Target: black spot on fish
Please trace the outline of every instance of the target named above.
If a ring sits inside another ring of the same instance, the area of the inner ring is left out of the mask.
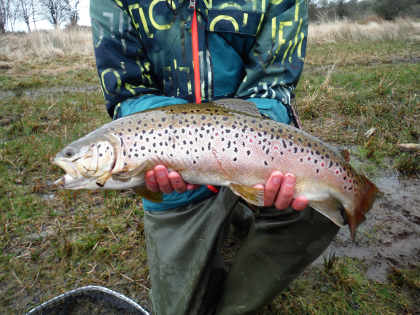
[[[287,146],[286,142],[282,139],[282,143],[284,148],[287,148]]]
[[[246,152],[248,156],[251,154],[251,151],[249,150]]]
[[[234,156],[233,161],[236,162],[237,160],[236,156],[235,158]]]
[[[268,162],[266,161],[264,161],[264,165],[267,166],[268,166]]]
[[[333,162],[331,160],[328,167],[331,168],[333,166]]]
[[[294,153],[296,154],[298,150],[298,148],[296,147],[294,147]]]

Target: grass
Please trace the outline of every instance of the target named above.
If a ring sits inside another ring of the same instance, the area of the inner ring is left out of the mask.
[[[21,313],[45,300],[76,287],[89,284],[102,285],[121,292],[146,305],[149,288],[141,205],[137,197],[131,193],[55,191],[47,185],[60,176],[61,170],[51,165],[50,160],[64,145],[108,121],[96,73],[89,34],[85,31],[58,36],[55,32],[20,36],[24,43],[23,49],[16,46],[16,35],[8,35],[0,49],[0,68],[0,229],[0,313]],[[382,28],[379,35],[345,37],[346,27],[310,39],[305,69],[297,90],[297,103],[305,129],[327,141],[351,148],[354,155],[370,163],[360,163],[361,167],[372,173],[383,168],[395,169],[410,176],[419,176],[420,153],[402,153],[396,148],[396,143],[419,142],[420,43],[418,26],[413,22],[398,33],[402,38],[386,37]],[[263,310],[261,314],[415,314],[419,307],[420,273],[418,265],[390,271],[388,283],[380,283],[366,278],[364,261],[343,257],[330,259],[320,266],[309,269],[271,304]],[[369,139],[363,134],[371,128],[377,129]],[[71,90],[75,87],[97,86],[97,89]],[[326,27],[316,25],[312,32]],[[389,27],[398,29],[398,25],[385,24]]]
[[[420,273],[420,268],[403,270],[395,269],[389,275],[389,282],[385,284],[368,280],[365,276],[366,267],[361,260],[346,258],[337,258],[333,256],[333,260],[324,262],[323,266],[306,272],[286,290],[270,305],[263,310],[260,314],[391,314],[416,314],[420,295],[419,287]]]

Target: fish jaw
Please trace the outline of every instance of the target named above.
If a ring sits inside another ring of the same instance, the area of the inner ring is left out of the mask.
[[[81,176],[77,177],[73,177],[68,174],[66,174],[54,182],[54,185],[58,186],[58,187],[71,190],[86,189],[98,189],[98,186],[94,178],[86,178]]]

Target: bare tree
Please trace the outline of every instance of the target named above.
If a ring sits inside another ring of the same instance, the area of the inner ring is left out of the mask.
[[[69,22],[69,26],[72,27],[77,26],[79,19],[79,5],[80,1],[78,0],[68,0],[69,6],[69,16],[68,14]]]
[[[19,10],[20,8],[21,17],[25,23],[29,32],[31,32],[31,27],[30,23],[31,17],[31,11],[30,3],[27,2],[29,1],[23,0],[19,0]],[[30,1],[28,2],[33,2],[31,1]]]
[[[9,0],[0,0],[0,33],[5,33],[8,25],[11,14],[11,1]]]
[[[59,28],[62,23],[68,18],[70,10],[69,0],[40,0],[39,2],[42,8],[43,13],[48,20],[55,28]]]

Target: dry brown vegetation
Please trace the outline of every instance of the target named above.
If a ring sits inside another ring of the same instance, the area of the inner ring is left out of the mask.
[[[314,23],[309,25],[309,44],[330,42],[347,41],[355,41],[372,40],[370,41],[383,40],[409,39],[414,36],[419,36],[420,28],[420,22],[416,22],[412,20],[399,18],[395,21],[385,21],[375,17],[374,17],[360,21],[338,20],[334,22]]]
[[[93,56],[93,51],[92,38],[89,29],[71,29],[67,30],[58,30],[34,32],[28,34],[24,33],[13,34],[13,33],[2,35],[1,39],[2,43],[0,47],[0,59],[22,59],[38,57],[45,58],[56,56]],[[373,17],[359,22],[343,20],[339,20],[331,22],[313,23],[309,25],[309,44],[344,41],[382,40],[409,39],[415,36],[420,36],[420,22],[407,19],[398,19],[394,22],[386,21]]]

